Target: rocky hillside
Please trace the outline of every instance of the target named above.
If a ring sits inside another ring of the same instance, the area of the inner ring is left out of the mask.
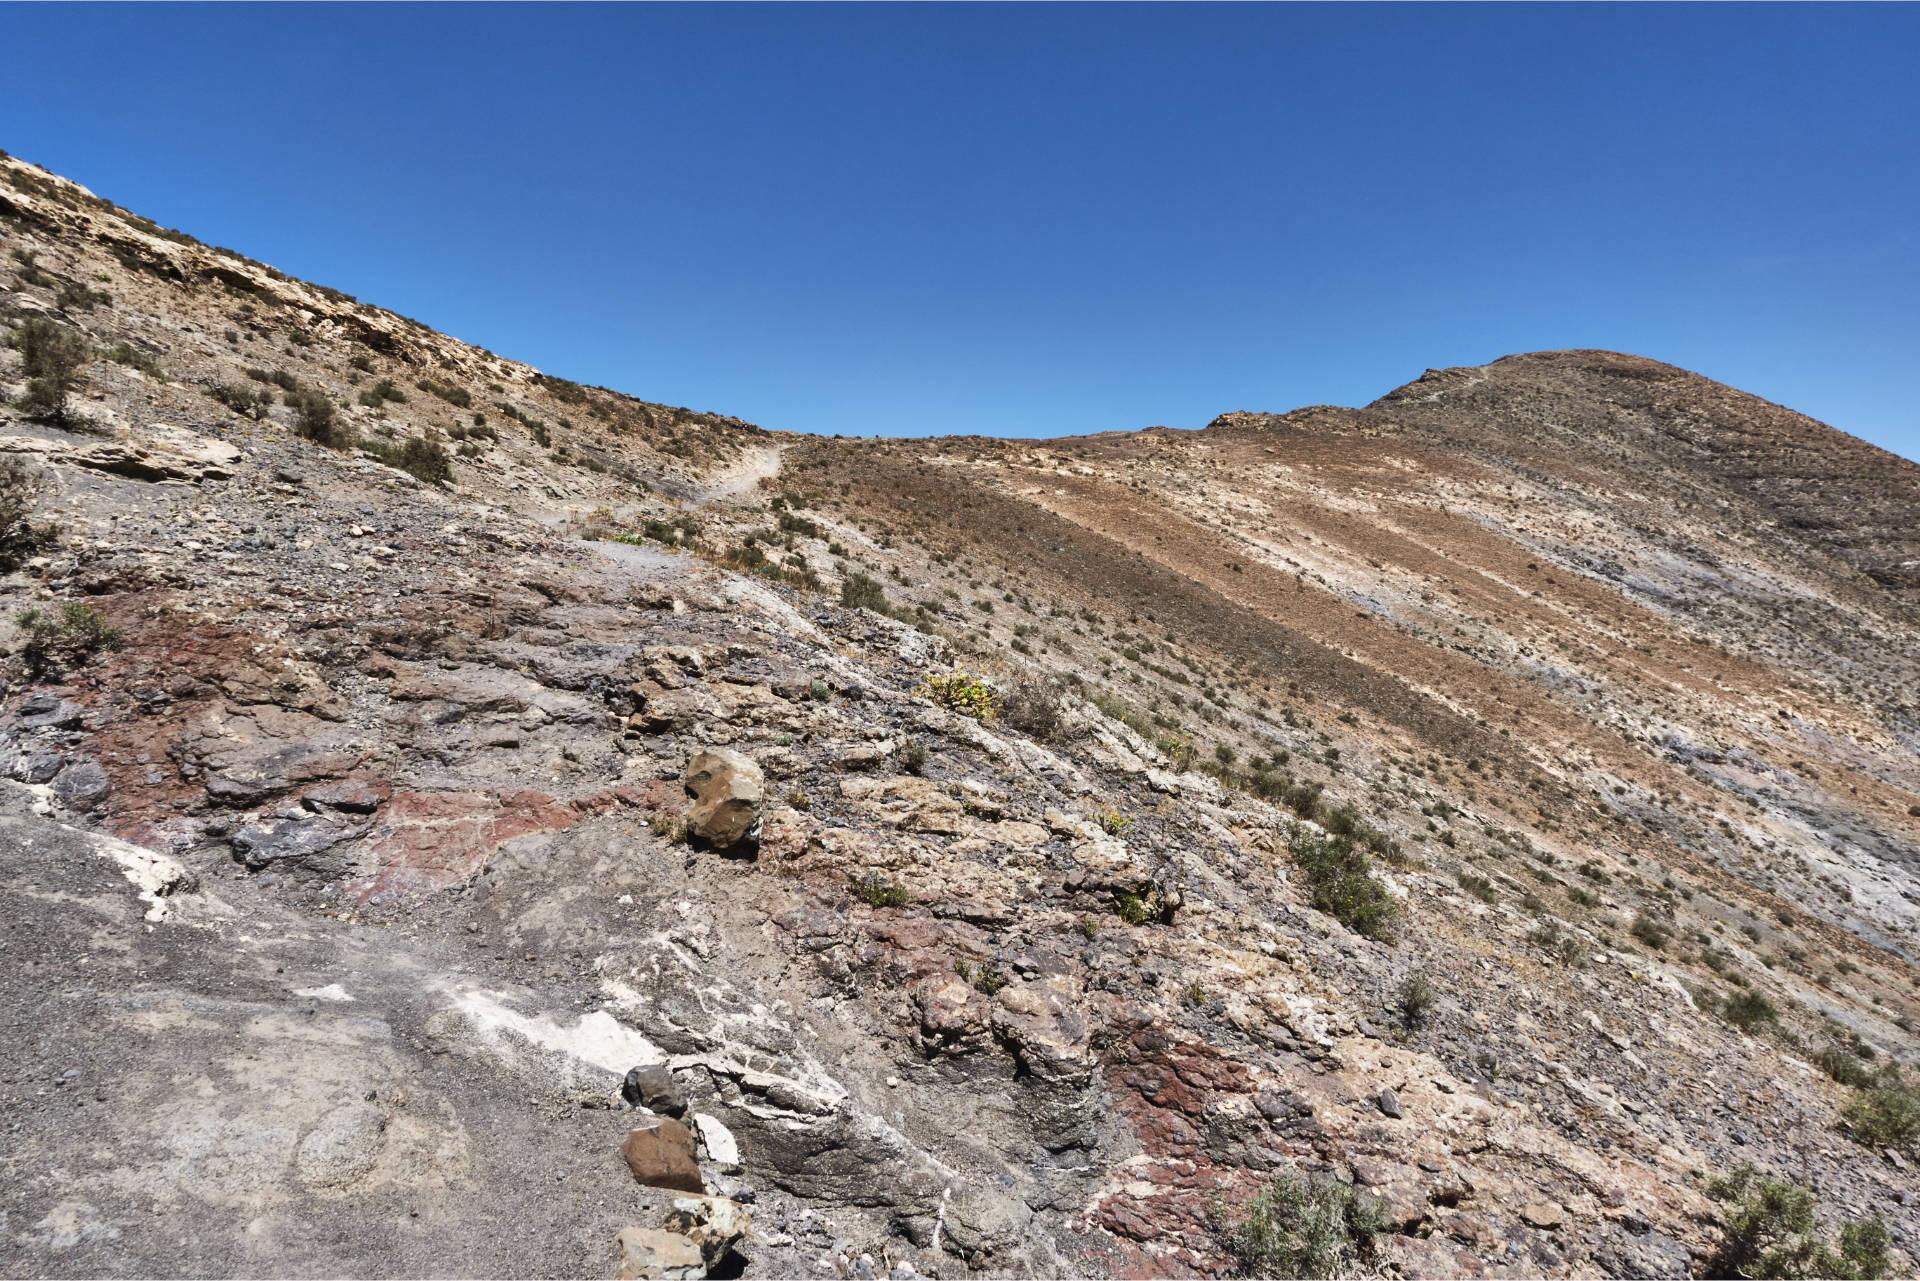
[[[1200,1276],[1687,1276],[1758,1270],[1769,1245],[1801,1272],[1909,1272],[1920,1249],[1913,957],[1920,944],[1920,469],[1777,406],[1636,356],[1558,351],[1428,374],[1365,408],[1226,414],[1207,427],[1047,441],[815,439],[566,382],[142,219],[56,176],[0,158],[0,647],[0,886],[6,1074],[0,1085],[0,1263],[8,1275]],[[1813,1235],[1755,1236],[1737,1183],[1766,1175],[1815,1198]]]

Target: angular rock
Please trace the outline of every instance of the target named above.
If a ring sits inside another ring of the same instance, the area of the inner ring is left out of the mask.
[[[665,1225],[668,1230],[681,1235],[697,1246],[709,1269],[715,1267],[752,1227],[751,1211],[729,1198],[701,1196],[674,1198]]]
[[[705,1185],[695,1157],[695,1148],[693,1134],[678,1121],[663,1117],[651,1117],[643,1120],[630,1130],[622,1146],[622,1153],[635,1180],[644,1185],[704,1194]]]
[[[367,824],[336,823],[320,817],[304,815],[245,827],[231,838],[231,845],[236,856],[252,868],[261,868],[278,861],[304,859],[366,832]]]
[[[622,1085],[622,1097],[630,1106],[647,1108],[656,1113],[677,1118],[686,1112],[686,1104],[679,1091],[670,1068],[664,1064],[653,1064],[634,1067],[627,1072]]]
[[[617,1239],[620,1255],[617,1277],[622,1281],[643,1281],[654,1278],[663,1281],[693,1281],[706,1275],[706,1264],[700,1248],[685,1236],[667,1230],[630,1227],[619,1232]]]
[[[97,761],[81,760],[69,764],[55,779],[52,785],[53,794],[64,805],[73,810],[91,810],[109,795],[112,789],[111,782],[103,767]]]
[[[1536,1228],[1549,1229],[1561,1227],[1565,1219],[1565,1209],[1556,1203],[1546,1202],[1536,1202],[1528,1204],[1521,1209],[1520,1216],[1523,1221]]]
[[[357,813],[371,813],[392,797],[393,789],[391,783],[375,775],[356,774],[308,788],[302,795],[301,802],[310,810],[339,810]]]
[[[758,765],[746,755],[728,748],[702,750],[690,762],[685,780],[686,789],[696,798],[688,813],[689,829],[695,836],[719,849],[731,848],[745,842],[757,826],[764,797],[764,777]]]
[[[1377,1103],[1381,1112],[1389,1118],[1398,1119],[1403,1116],[1402,1108],[1395,1092],[1390,1087],[1381,1089],[1377,1098]]]
[[[715,1117],[702,1113],[695,1113],[692,1118],[701,1147],[711,1162],[728,1172],[737,1171],[741,1163],[738,1143],[731,1131]]]
[[[18,708],[22,728],[42,728],[71,729],[80,726],[85,710],[77,704],[61,699],[50,693],[41,692],[23,699]]]

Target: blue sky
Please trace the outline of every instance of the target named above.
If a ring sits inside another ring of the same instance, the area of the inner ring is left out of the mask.
[[[1909,456],[1920,455],[1911,373],[1920,365],[1920,6],[569,6],[9,6],[0,8],[11,71],[0,91],[0,145],[147,215],[565,376],[787,429],[854,434],[1062,434],[1160,424],[1197,427],[1221,411],[1365,402],[1432,366],[1481,362],[1512,352],[1587,345],[1668,359],[1803,411]]]

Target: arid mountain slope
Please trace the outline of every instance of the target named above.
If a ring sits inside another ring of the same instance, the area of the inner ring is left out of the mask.
[[[1351,1188],[1382,1226],[1329,1264],[1386,1276],[1693,1276],[1724,1266],[1726,1208],[1708,1182],[1743,1161],[1810,1188],[1828,1228],[1882,1218],[1897,1271],[1920,1253],[1912,1135],[1884,1115],[1912,1099],[1882,1068],[1914,1061],[1920,788],[1914,467],[1802,417],[1662,364],[1603,352],[1548,352],[1429,374],[1365,408],[1226,414],[1207,427],[1047,441],[817,439],[568,383],[149,223],[36,168],[0,158],[1,464],[30,511],[3,521],[0,863],[8,1075],[0,1094],[0,1254],[8,1274],[1193,1276],[1272,1268],[1245,1222],[1275,1187]],[[654,1112],[682,1115],[707,1203],[629,1173],[669,1167]],[[726,774],[753,834],[724,842],[707,750],[746,757]],[[70,352],[70,386],[43,382],[54,349]]]

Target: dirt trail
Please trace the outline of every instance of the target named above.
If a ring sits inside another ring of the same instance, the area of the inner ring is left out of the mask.
[[[702,504],[737,501],[752,496],[761,479],[779,475],[784,448],[778,444],[744,450],[740,458],[709,474],[704,484],[695,490],[695,500]]]

